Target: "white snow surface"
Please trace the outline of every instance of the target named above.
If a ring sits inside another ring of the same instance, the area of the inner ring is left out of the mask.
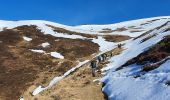
[[[74,39],[81,38],[79,39],[83,39],[86,38],[79,35],[69,35],[67,34],[54,32],[52,28],[47,26],[47,25],[51,25],[57,27],[64,28],[69,30],[73,30],[75,29],[71,26],[62,25],[57,23],[47,21],[41,20],[32,20],[16,21],[8,21],[0,20],[0,31],[4,30],[2,29],[4,28],[11,29],[19,26],[28,25],[28,26],[32,25],[36,25],[38,28],[39,29],[43,32],[45,33],[43,34],[49,34],[56,37],[61,37]]]
[[[100,35],[106,35],[110,34],[114,35],[112,34],[127,35],[133,37],[134,37],[138,36],[147,31],[155,28],[168,21],[169,21],[170,16],[160,16],[162,17],[157,17],[147,18],[136,20],[129,21],[117,23],[116,24],[100,25],[85,25],[75,26],[74,28],[78,29],[75,31],[85,32],[89,34],[97,34],[104,29],[106,29],[106,28],[114,30],[118,28],[123,28],[123,27],[127,29],[128,29],[128,30],[120,32],[115,31],[117,32],[106,33],[108,34],[104,33],[100,33]],[[136,33],[130,32],[135,30],[144,30],[141,32],[134,32]],[[156,21],[151,21],[154,20]],[[149,24],[144,24],[147,23]],[[152,22],[149,22],[150,21]]]
[[[170,31],[164,32],[163,32],[166,28],[170,27],[170,23],[167,24],[167,25],[159,29],[154,30],[150,33],[142,37],[135,40],[131,40],[126,43],[123,47],[125,49],[122,53],[118,55],[113,57],[109,60],[110,62],[106,67],[102,69],[102,71],[106,71],[104,77],[100,80],[105,83],[105,85],[102,90],[108,95],[109,100],[169,100],[170,96],[170,87],[164,84],[169,80],[170,80],[170,60],[167,61],[158,68],[154,70],[147,72],[148,73],[141,72],[141,67],[143,67],[135,64],[131,65],[130,65],[120,70],[116,71],[115,69],[118,68],[124,64],[129,60],[137,56],[151,47],[160,41],[164,38],[164,36],[170,35]],[[153,37],[144,42],[140,41],[147,37],[154,34],[157,35]],[[133,77],[137,75],[141,76],[136,78]]]
[[[106,41],[103,37],[99,36],[98,37],[97,39],[93,39],[92,42],[96,43],[100,46],[99,49],[101,51],[106,51],[111,50],[109,49],[115,47],[115,45],[116,43]]]
[[[108,96],[109,100],[169,100],[170,96],[169,90],[170,92],[170,87],[165,85],[166,81],[170,80],[170,72],[169,70],[170,60],[168,60],[158,68],[145,74],[141,74],[141,77],[137,78],[135,78],[132,76],[139,75],[141,68],[141,66],[137,65],[131,65],[121,70],[114,72],[112,72],[112,75],[105,77],[102,81],[106,82],[106,84],[103,89],[103,90]]]
[[[135,20],[123,22],[118,23],[114,24],[102,25],[88,25],[70,26],[64,25],[48,21],[40,20],[32,20],[14,21],[8,21],[0,20],[0,31],[2,31],[4,27],[5,28],[10,29],[14,28],[18,26],[27,25],[34,25],[38,26],[38,30],[39,29],[46,34],[50,34],[57,37],[73,38],[74,39],[79,38],[83,39],[86,38],[79,35],[71,35],[60,33],[54,32],[52,28],[47,26],[47,25],[51,25],[57,27],[63,28],[68,30],[78,32],[84,34],[91,34],[110,35],[116,34],[123,35],[128,35],[132,37],[134,37],[138,36],[144,32],[155,28],[168,21],[169,21],[170,16],[162,16],[160,17],[149,18],[143,19]],[[120,32],[115,31],[117,32],[107,33],[98,33],[104,29],[108,28],[114,30],[118,28],[122,28],[123,27],[128,29],[128,30]],[[141,32],[134,32],[136,33],[130,32],[134,30],[144,30]],[[151,21],[154,20],[156,21]],[[149,22],[150,21],[152,22]],[[145,24],[146,23],[148,24]]]
[[[139,80],[129,77],[120,77],[118,78],[112,79],[112,81],[109,81],[105,87],[103,89],[109,96],[109,100],[169,100],[170,96],[169,90],[170,92],[170,87],[168,87],[162,84],[158,83],[150,83],[145,80]]]
[[[44,48],[48,47],[50,44],[47,42],[43,43],[40,45]]]
[[[40,53],[45,53],[45,51],[41,50],[29,49],[33,52]]]
[[[23,96],[22,98],[18,99],[20,100],[24,100]]]
[[[25,36],[23,36],[23,38],[24,40],[29,42],[30,41],[33,39]]]
[[[52,52],[49,54],[53,57],[61,59],[64,59],[64,55],[63,57],[60,53],[56,52]]]

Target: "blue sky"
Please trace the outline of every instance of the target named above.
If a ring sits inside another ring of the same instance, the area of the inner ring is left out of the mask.
[[[136,19],[143,18],[158,16],[166,16],[170,15],[170,0],[0,0],[0,19],[3,20],[29,20],[33,19],[38,20],[38,19],[43,20],[47,20],[57,22],[63,24],[70,25],[91,24],[109,24],[124,21]]]

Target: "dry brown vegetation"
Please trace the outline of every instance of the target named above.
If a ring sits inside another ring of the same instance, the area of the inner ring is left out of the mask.
[[[169,86],[170,84],[170,80],[168,80],[165,84]]]
[[[139,24],[141,25],[145,25],[150,24],[150,22],[146,22],[146,23]]]
[[[25,90],[27,86],[31,85],[31,83],[37,76],[37,71],[32,67],[35,67],[30,62],[30,61],[22,57],[22,52],[19,51],[23,50],[24,52],[24,48],[20,48],[22,49],[20,50],[17,49],[18,45],[15,44],[18,44],[22,39],[22,37],[18,33],[11,30],[6,30],[2,32],[0,32],[0,41],[2,41],[2,43],[0,43],[0,69],[1,67],[0,74],[0,97],[2,97],[2,99],[8,100],[15,99],[17,100],[19,97],[21,93],[21,92]],[[26,63],[30,63],[31,64],[29,65]]]
[[[30,100],[36,100],[34,99],[41,100],[75,100],[104,100],[104,97],[101,90],[102,85],[98,85],[95,81],[94,83],[93,80],[98,77],[92,77],[91,73],[91,69],[90,69],[86,66],[89,64],[87,64],[82,67],[78,69],[73,73],[57,83],[56,85],[40,94],[35,96],[34,97],[28,94],[25,94],[24,97],[26,97]]]
[[[146,22],[153,22],[161,19],[154,19]]]
[[[113,30],[108,28],[104,28],[101,32],[100,30],[100,33],[110,33],[115,32]]]
[[[21,33],[23,33],[27,36],[31,37],[34,39],[28,44],[28,48],[33,49],[31,48],[37,49],[41,49],[47,52],[49,52],[56,51],[61,53],[67,59],[71,60],[75,60],[79,58],[85,57],[97,52],[99,49],[99,48],[98,44],[94,43],[89,40],[73,39],[69,39],[54,37],[50,35],[43,35],[41,31],[36,29],[36,26],[21,26],[16,28],[17,29],[21,31]],[[37,46],[45,42],[49,42],[50,44],[51,45],[47,48],[42,48],[41,46]],[[36,32],[32,32],[32,30],[36,30]]]
[[[155,69],[159,67],[161,65],[159,64],[147,64],[143,66],[141,71],[143,71],[147,72]]]
[[[167,25],[170,21],[167,21],[167,22],[160,26],[156,28],[158,30],[163,27],[166,26],[167,26]]]
[[[96,53],[97,52],[99,48],[98,44],[96,44],[90,41],[86,40],[82,40],[76,39],[74,40],[54,37],[50,35],[45,35],[33,25],[29,26],[25,25],[24,26],[20,26],[13,29],[7,29],[1,32],[0,33],[0,42],[1,40],[0,47],[0,69],[1,67],[0,74],[0,99],[3,100],[17,100],[24,92],[29,87],[33,85],[36,85],[40,83],[44,84],[48,84],[49,80],[50,80],[56,75],[60,76],[68,70],[73,67],[77,64],[75,61],[83,58],[84,60],[92,54]],[[60,65],[61,60],[57,59],[54,58],[49,55],[45,54],[35,53],[29,50],[30,49],[41,49],[46,51],[47,52],[55,51],[59,52],[64,55],[66,59],[62,60],[63,61]],[[47,50],[47,48],[43,48],[38,45],[45,42],[49,42],[51,44],[50,45]],[[23,36],[31,37],[33,40],[29,42],[27,42],[23,40]]]
[[[131,37],[123,35],[106,35],[103,37],[107,40],[105,41],[115,42],[119,42],[127,40],[131,38]]]
[[[132,30],[129,32],[133,33],[137,32],[141,32],[145,30]]]
[[[163,31],[165,32],[170,31],[170,27],[169,27],[165,30]]]
[[[34,96],[34,97],[27,93],[24,94],[24,97],[26,97],[30,100],[47,100],[45,99],[52,100],[83,100],[105,100],[105,99],[107,100],[107,95],[104,95],[104,93],[102,93],[101,89],[103,85],[102,84],[98,84],[99,81],[93,82],[93,80],[98,78],[102,76],[101,75],[100,69],[104,67],[108,63],[107,59],[105,62],[102,62],[97,65],[98,66],[98,70],[96,73],[96,77],[92,77],[91,70],[88,66],[89,66],[90,62],[90,61],[82,66],[82,67],[78,69],[62,80],[57,83],[56,85],[49,89],[43,92],[38,95]],[[108,55],[112,52],[113,56],[121,53],[123,49],[117,48],[116,48],[112,50],[105,53]],[[96,59],[98,58],[93,58]]]
[[[118,28],[112,31],[116,32],[120,32],[128,30],[127,28],[123,27],[122,28]]]
[[[120,32],[128,30],[129,29],[127,29],[124,27],[120,28],[118,28],[114,30],[107,28],[106,28],[99,32],[102,33],[109,33],[116,32]]]
[[[71,60],[75,60],[79,58],[86,57],[94,53],[98,52],[99,48],[98,44],[92,42],[87,40],[73,39],[75,40],[67,39],[61,39],[61,40],[50,43],[53,45],[49,47],[47,51],[53,51],[55,50],[59,52],[63,55],[66,57],[64,58]]]
[[[146,25],[158,20],[161,20],[159,19],[152,19],[154,20],[150,20],[145,23],[141,24],[142,25]]]
[[[141,44],[142,43],[156,36],[158,34],[154,34],[150,35],[145,38],[141,40]]]
[[[146,32],[145,32],[142,34],[138,36],[133,39],[134,40],[138,39],[152,32],[154,30],[150,30]]]
[[[136,29],[137,30],[142,29],[142,27],[132,26],[128,26],[129,29]]]

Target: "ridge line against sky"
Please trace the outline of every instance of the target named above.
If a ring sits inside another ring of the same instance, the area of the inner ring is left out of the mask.
[[[164,16],[169,16],[170,14],[170,0],[1,0],[0,3],[0,20],[46,20],[55,22],[67,25],[74,25],[95,24],[110,24],[125,21],[138,19],[151,17]]]

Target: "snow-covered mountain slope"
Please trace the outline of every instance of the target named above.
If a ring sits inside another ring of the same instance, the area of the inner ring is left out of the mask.
[[[44,34],[49,34],[56,37],[60,37],[74,39],[84,39],[88,38],[85,36],[88,34],[92,35],[93,36],[102,36],[119,35],[123,35],[132,37],[136,37],[142,34],[143,33],[153,29],[165,23],[170,20],[169,16],[164,16],[166,17],[159,17],[144,19],[130,21],[107,25],[89,25],[73,26],[69,26],[63,25],[56,23],[47,21],[39,20],[34,20],[16,21],[4,21],[0,20],[0,28],[1,32],[3,29],[11,29],[19,26],[28,25],[34,25],[38,27]],[[100,43],[102,42],[106,43],[105,42],[102,38],[99,37],[99,38],[92,40],[95,41],[100,45],[103,45]],[[71,33],[65,34],[67,33],[62,33],[62,31],[53,31],[57,29],[54,28],[61,28],[58,30],[60,30],[64,29],[64,31],[70,30],[68,31],[73,32],[75,33]],[[107,46],[109,46],[110,48],[111,46],[111,44]],[[86,35],[82,35],[82,34],[86,34]],[[97,42],[100,41],[102,41],[101,42]],[[102,48],[101,50],[103,50]],[[53,27],[50,27],[51,26]],[[113,47],[113,44],[112,45]],[[105,47],[107,48],[106,46]]]
[[[102,79],[102,80],[105,84],[103,91],[107,94],[109,99],[112,100],[169,100],[170,96],[169,90],[170,92],[169,82],[170,78],[169,77],[169,72],[170,62],[169,64],[170,58],[170,26],[170,22],[168,21],[162,25],[145,33],[144,33],[137,37],[125,43],[123,47],[124,51],[120,54],[111,58],[109,64],[104,68],[101,70],[105,71],[107,70],[106,74]]]
[[[166,17],[158,17],[142,19],[129,21],[117,23],[116,24],[104,25],[86,25],[76,26],[76,29],[81,31],[84,32],[92,34],[97,34],[99,33],[104,34],[108,33],[106,34],[115,34],[128,35],[132,37],[134,37],[138,36],[143,33],[147,31],[155,28],[161,25],[162,24],[167,23],[165,22],[169,21],[169,16],[164,16]]]
[[[46,34],[54,34],[54,33],[50,27],[48,27],[48,25],[52,25],[51,26],[63,28],[71,31],[88,34],[95,34],[106,35],[113,34],[124,35],[135,36],[133,37],[138,36],[142,33],[155,28],[168,21],[169,21],[170,17],[168,16],[158,17],[144,19],[128,21],[127,22],[123,22],[115,24],[105,25],[87,25],[73,26],[69,26],[63,25],[56,23],[47,21],[39,20],[34,20],[16,21],[6,21],[0,20],[0,26],[1,30],[5,27],[9,28],[13,28],[18,26],[27,25],[35,25],[42,30]]]
[[[0,88],[4,95],[2,97],[0,92],[0,99],[4,99],[18,98],[22,95],[28,97],[28,95],[34,96],[54,86],[59,81],[70,75],[70,74],[83,65],[89,63],[94,58],[102,54],[117,48],[117,44],[122,44],[122,52],[118,55],[111,57],[108,64],[102,70],[105,75],[103,76],[102,80],[105,84],[103,91],[107,94],[109,99],[114,100],[141,100],[145,99],[150,100],[157,98],[165,100],[169,97],[169,87],[165,85],[169,79],[169,68],[166,66],[169,65],[169,52],[164,47],[169,47],[169,37],[167,37],[170,33],[170,16],[164,16],[162,17],[158,17],[136,20],[107,25],[91,25],[69,26],[59,24],[47,21],[39,20],[11,21],[4,21],[0,20],[0,49],[1,51],[0,66],[2,70],[0,73],[0,81],[4,82]],[[153,52],[151,51],[158,53],[159,59],[152,57],[154,60],[147,60],[155,54],[150,55],[146,52]],[[136,62],[140,62],[140,61],[155,65],[157,67],[153,67],[150,65],[141,65]],[[149,48],[158,48],[155,51]],[[149,69],[146,73],[142,70]],[[142,91],[133,91],[134,89],[140,90]],[[153,96],[156,92],[159,95]],[[132,83],[134,87],[130,87]],[[161,60],[166,59],[166,62]],[[161,61],[161,64],[156,64]],[[166,51],[159,51],[164,49]],[[16,89],[10,89],[14,87]],[[162,90],[159,92],[156,90]],[[141,93],[145,92],[145,94]]]

